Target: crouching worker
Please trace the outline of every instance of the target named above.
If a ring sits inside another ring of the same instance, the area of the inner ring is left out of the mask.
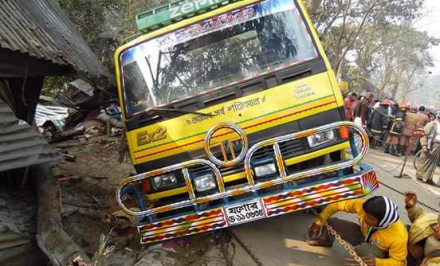
[[[364,262],[370,266],[402,266],[406,264],[408,235],[404,224],[400,221],[396,205],[388,198],[381,196],[376,196],[367,200],[361,199],[343,201],[327,205],[309,229],[309,244],[315,246],[320,246],[331,247],[334,241],[334,237],[330,235],[324,226],[325,221],[336,230],[341,236],[345,240],[356,247],[356,253],[363,258]],[[336,218],[329,219],[332,215],[339,211],[358,214],[359,224]]]
[[[417,195],[413,192],[405,192],[405,204],[411,224],[409,231],[409,240],[408,247],[409,251],[408,262],[408,266],[418,265],[429,266],[440,266],[440,215],[428,212],[423,208],[417,204]]]

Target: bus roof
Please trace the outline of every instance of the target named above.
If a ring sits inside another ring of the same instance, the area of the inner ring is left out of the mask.
[[[142,12],[136,16],[137,28],[139,32],[149,32],[160,28],[189,17],[208,12],[209,11],[239,0],[195,0],[191,1],[187,0],[180,0],[175,2]]]

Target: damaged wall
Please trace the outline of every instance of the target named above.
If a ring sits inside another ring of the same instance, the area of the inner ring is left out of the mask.
[[[18,191],[25,187],[32,193],[31,185],[26,187],[26,183],[32,183],[39,196],[33,200],[34,205],[38,204],[38,245],[54,265],[64,265],[77,255],[88,258],[65,232],[62,227],[59,202],[60,190],[49,170],[48,165],[58,159],[58,153],[29,125],[33,123],[35,110],[46,76],[61,76],[75,73],[84,76],[102,88],[113,85],[114,81],[112,74],[105,68],[59,5],[55,0],[0,0],[0,7],[0,183],[7,190]],[[9,245],[9,251],[15,254],[8,254],[9,260],[2,261],[5,257],[0,245],[0,265],[41,265],[35,259],[29,263],[25,262],[20,264],[20,259],[34,255],[25,248],[27,244],[35,245],[35,235],[23,239],[1,226],[11,215],[0,216],[0,244]],[[4,199],[8,197],[0,193],[0,211],[3,205],[10,206]],[[2,235],[10,240],[7,244],[3,243]],[[32,226],[29,221],[22,221],[27,225]],[[27,217],[22,213],[16,217]],[[26,182],[28,175],[31,182]],[[26,209],[16,208],[22,212]],[[45,170],[34,170],[40,168]]]
[[[59,159],[58,155],[54,149],[27,123],[17,118],[12,110],[7,104],[0,100],[0,172],[18,168],[30,167],[28,166],[44,163],[51,163]]]

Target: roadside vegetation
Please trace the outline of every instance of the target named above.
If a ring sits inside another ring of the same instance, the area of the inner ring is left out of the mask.
[[[428,68],[433,66],[433,59],[429,52],[430,47],[438,45],[440,40],[416,29],[415,25],[422,17],[427,15],[423,10],[424,0],[367,0],[363,1],[343,0],[304,0],[335,72],[338,78],[349,82],[349,89],[360,92],[367,91],[373,91],[378,98],[391,97],[399,101],[409,101],[408,95],[422,89],[429,75]],[[114,66],[113,52],[123,39],[136,32],[135,15],[150,8],[172,2],[164,0],[57,0],[66,12],[104,64],[111,70]],[[45,94],[53,95],[65,89],[64,83],[75,77],[48,78],[46,83]]]

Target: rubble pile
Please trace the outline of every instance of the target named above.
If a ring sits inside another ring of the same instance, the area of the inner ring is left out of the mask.
[[[120,113],[120,107],[113,101],[108,103],[96,105],[92,109],[88,105],[75,103],[71,98],[64,95],[53,100],[46,98],[40,102],[37,112],[35,124],[40,132],[62,156],[65,160],[50,169],[61,189],[60,206],[63,228],[66,232],[84,251],[96,263],[106,261],[101,265],[225,265],[224,249],[220,244],[221,232],[194,236],[162,243],[150,246],[140,246],[136,229],[130,227],[130,222],[118,208],[115,198],[114,191],[121,179],[136,173],[127,155],[125,142]],[[75,258],[76,265],[89,265],[80,258]],[[90,102],[95,96],[81,100]]]

